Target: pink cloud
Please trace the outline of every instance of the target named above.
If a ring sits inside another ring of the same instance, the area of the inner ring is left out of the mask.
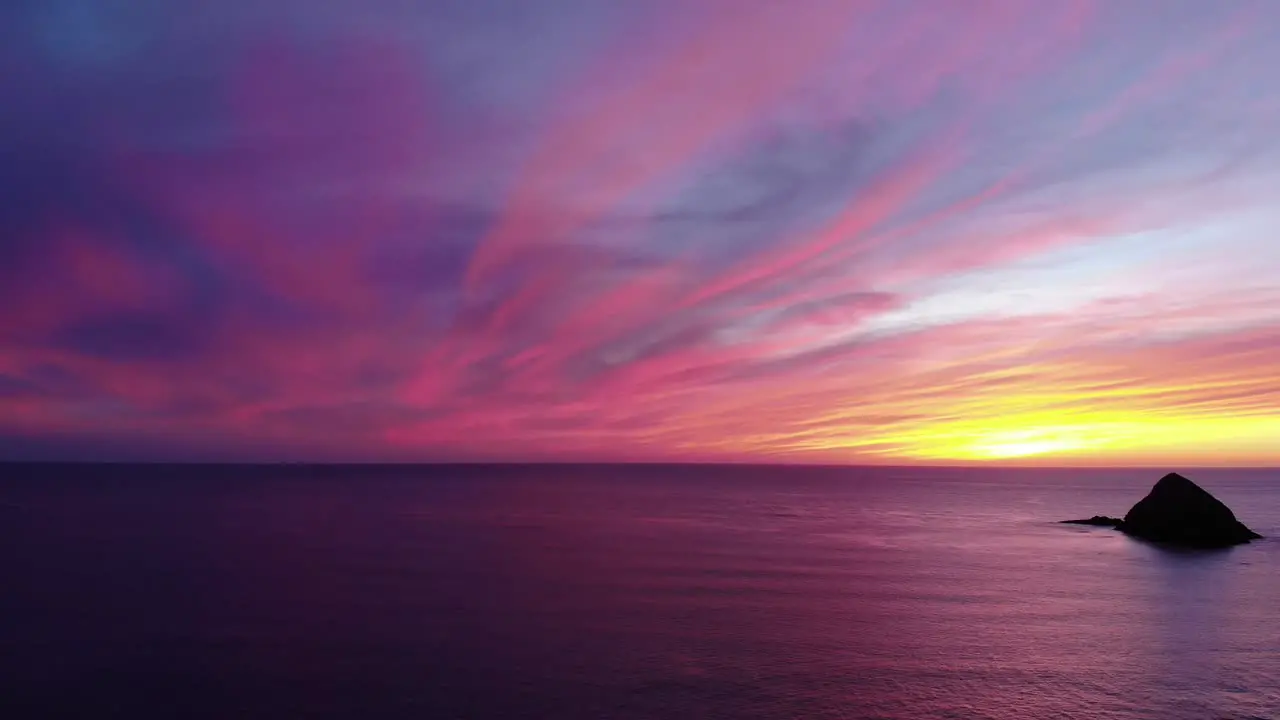
[[[1138,427],[1206,428],[1235,421],[1254,446],[1279,408],[1280,298],[1268,272],[1276,258],[1257,249],[1274,225],[1240,218],[1269,212],[1270,136],[1226,137],[1268,124],[1247,105],[1179,115],[1198,79],[1228,70],[1237,43],[1264,59],[1273,54],[1251,31],[1269,11],[1229,17],[1205,5],[1159,39],[1140,31],[1144,18],[1113,4],[994,2],[979,9],[923,11],[898,2],[704,3],[630,8],[637,32],[583,44],[577,67],[546,83],[521,75],[542,48],[481,48],[505,74],[484,84],[416,38],[410,10],[348,23],[336,5],[305,21],[299,6],[279,5],[273,19],[224,18],[226,35],[169,58],[196,83],[191,102],[152,91],[146,66],[66,77],[75,123],[23,125],[21,170],[0,169],[0,191],[21,190],[23,202],[0,207],[19,240],[0,247],[0,297],[17,311],[0,314],[0,430],[41,434],[78,433],[379,457],[740,458],[936,459],[1019,425],[1132,434],[1144,454],[1157,442]],[[1053,284],[1048,311],[1004,292],[1032,260],[1071,267],[1031,276]],[[1150,70],[1115,88],[1092,76],[1135,58]],[[41,107],[57,107],[56,84],[9,93]],[[1270,88],[1262,71],[1226,83]]]

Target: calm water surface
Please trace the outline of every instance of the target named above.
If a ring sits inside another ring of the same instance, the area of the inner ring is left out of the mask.
[[[1122,513],[1160,477],[1151,471],[724,468],[720,467],[282,468],[0,466],[0,693],[7,717],[174,718],[680,719],[735,718],[1065,718],[1132,719],[1280,718],[1280,542],[1266,541],[1219,553],[1171,553],[1102,529],[1057,525],[1055,519]],[[1188,472],[1263,535],[1280,536],[1280,473],[1273,471]]]

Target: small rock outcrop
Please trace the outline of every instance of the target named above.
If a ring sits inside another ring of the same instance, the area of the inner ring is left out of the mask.
[[[1063,521],[1069,523],[1113,527],[1131,536],[1149,541],[1194,548],[1220,548],[1245,543],[1262,537],[1239,522],[1227,506],[1190,480],[1176,473],[1171,473],[1162,478],[1145,497],[1130,509],[1123,519],[1095,516],[1087,520]]]
[[[1095,526],[1118,527],[1123,521],[1123,519],[1097,515],[1087,519],[1066,520],[1060,522],[1066,524],[1075,524]]]

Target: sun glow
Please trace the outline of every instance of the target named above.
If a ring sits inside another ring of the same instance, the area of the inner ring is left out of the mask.
[[[1274,451],[1274,438],[1280,436],[1280,416],[1221,418],[1166,414],[1162,416],[1138,412],[1095,412],[1078,414],[1071,423],[1056,423],[1049,412],[1034,412],[927,424],[877,436],[867,443],[868,449],[886,460],[940,462],[999,462],[1006,461],[1135,464],[1175,460],[1190,464],[1213,464],[1225,455],[1249,464],[1264,464]]]
[[[1024,457],[1054,453],[1063,453],[1088,447],[1088,443],[1066,438],[1012,439],[1003,438],[992,442],[987,442],[977,445],[973,449],[974,455],[996,459]]]
[[[1074,423],[1065,424],[1055,423],[1049,413],[1007,414],[997,419],[992,418],[938,423],[919,428],[914,433],[887,437],[885,454],[916,460],[945,461],[994,461],[1039,457],[1081,457],[1095,454],[1124,441],[1133,433],[1125,424],[1100,418],[1077,417]]]

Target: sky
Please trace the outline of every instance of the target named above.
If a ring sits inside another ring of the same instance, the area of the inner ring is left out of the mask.
[[[1280,465],[1280,117],[1280,3],[1261,0],[428,0],[14,0],[0,5],[0,457],[87,459],[479,460]]]

